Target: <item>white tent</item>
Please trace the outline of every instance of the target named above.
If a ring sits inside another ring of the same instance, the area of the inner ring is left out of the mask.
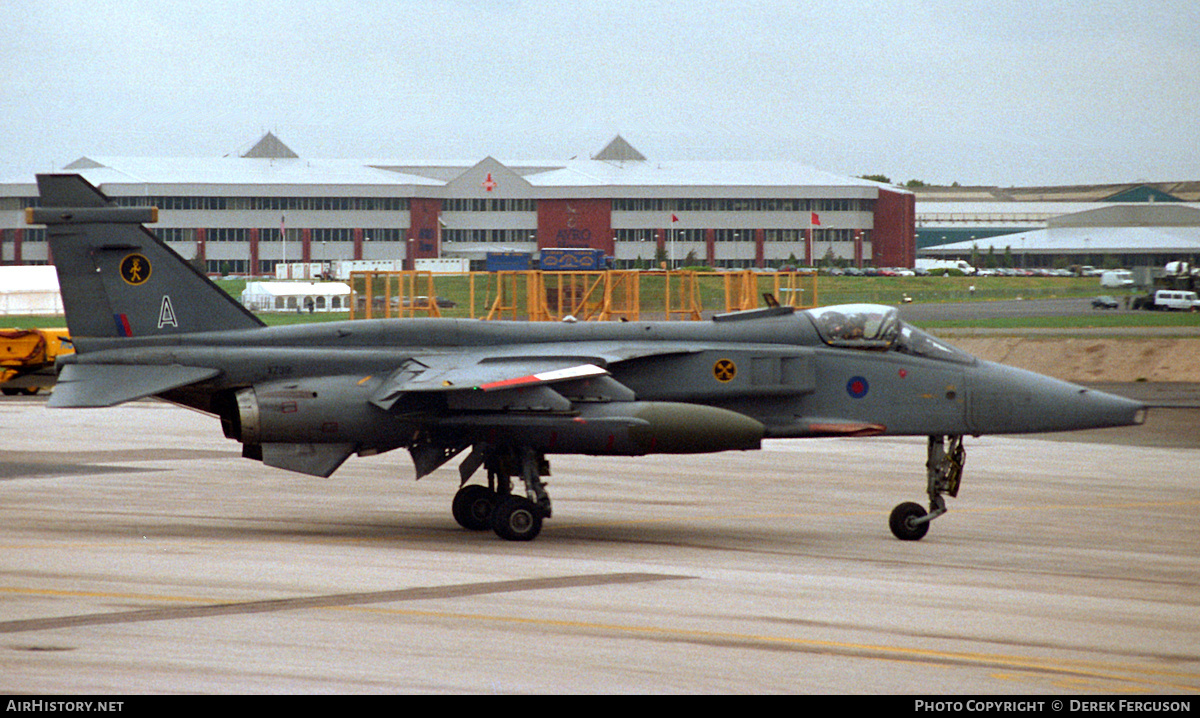
[[[51,315],[64,313],[56,270],[53,266],[0,266],[0,316],[9,315]]]
[[[349,309],[351,289],[348,284],[337,282],[256,281],[247,283],[240,300],[243,305],[253,311],[310,311],[321,312],[344,311]]]

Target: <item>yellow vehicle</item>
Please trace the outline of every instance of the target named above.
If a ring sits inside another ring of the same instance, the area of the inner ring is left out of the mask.
[[[66,328],[48,329],[0,329],[0,390],[6,395],[35,394],[42,388],[52,386],[55,381],[54,366],[57,356],[75,352]]]

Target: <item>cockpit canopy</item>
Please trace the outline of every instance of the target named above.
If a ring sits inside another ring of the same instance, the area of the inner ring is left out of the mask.
[[[928,334],[899,320],[898,308],[883,305],[861,304],[851,304],[816,308],[805,312],[813,323],[823,342],[831,346],[866,350],[895,351],[907,354],[963,364],[971,364],[976,361],[973,356],[942,342]]]

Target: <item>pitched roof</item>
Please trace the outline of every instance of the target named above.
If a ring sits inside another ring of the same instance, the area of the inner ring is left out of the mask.
[[[288,147],[272,133],[268,131],[253,147],[240,157],[247,158],[290,159],[299,158],[297,154]]]
[[[1118,192],[1106,198],[1106,202],[1179,202],[1183,201],[1178,197],[1152,186],[1146,185],[1140,185],[1135,187]]]
[[[534,187],[541,193],[569,192],[580,187],[596,191],[604,187],[633,196],[650,194],[688,196],[718,188],[757,188],[788,193],[800,185],[820,196],[841,196],[851,187],[855,196],[871,196],[880,188],[907,195],[907,189],[818,170],[808,165],[787,161],[650,161],[618,135],[593,158],[558,161],[502,161],[488,157],[481,161],[421,161],[381,159],[301,159],[269,131],[246,154],[212,158],[83,157],[65,168],[79,171],[95,184],[204,185],[308,185],[312,187],[335,185],[404,185],[433,188],[482,183],[489,171],[497,183],[505,175],[504,190],[520,189],[517,195],[497,191],[498,195],[526,196]]]
[[[618,134],[596,155],[592,157],[593,160],[604,161],[644,161],[647,159],[644,155],[634,148],[624,139]]]

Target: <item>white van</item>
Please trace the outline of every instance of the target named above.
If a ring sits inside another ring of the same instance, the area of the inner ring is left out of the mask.
[[[915,268],[926,272],[933,275],[941,274],[948,269],[960,271],[964,275],[970,276],[976,274],[976,269],[964,260],[944,260],[928,258],[919,258],[915,260]]]
[[[1154,303],[1154,309],[1173,310],[1200,311],[1200,299],[1195,291],[1165,290],[1159,290],[1155,292]]]
[[[1130,287],[1134,285],[1134,281],[1132,272],[1128,270],[1109,270],[1101,273],[1100,285],[1104,287],[1119,288]]]

